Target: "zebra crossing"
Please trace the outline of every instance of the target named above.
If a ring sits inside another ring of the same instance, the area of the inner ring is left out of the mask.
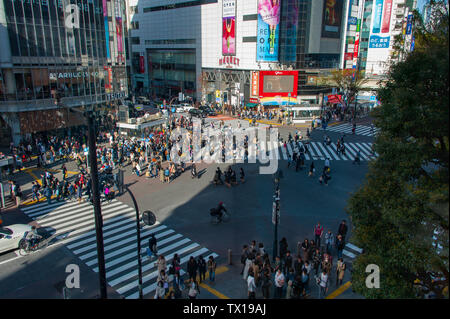
[[[356,135],[371,136],[375,136],[380,130],[381,129],[375,127],[374,126],[373,131],[370,126],[357,125],[356,128],[355,133]],[[344,123],[346,124],[342,124],[334,126],[330,126],[326,128],[325,131],[330,131],[339,133],[352,134],[352,130],[353,126],[348,123]],[[320,130],[324,130],[322,127],[317,128]]]
[[[360,248],[350,243],[347,243],[345,246],[344,250],[342,251],[343,255],[344,255],[352,259],[356,258],[357,256],[363,252],[363,249]]]
[[[115,199],[108,203],[102,203],[103,231],[106,277],[108,284],[127,299],[135,299],[139,297],[138,286],[136,223],[134,209]],[[42,203],[23,208],[21,210],[57,239],[57,245],[62,243],[95,272],[98,272],[96,237],[93,207],[89,202],[63,201],[50,204]],[[143,255],[147,247],[150,235],[154,234],[157,240],[158,254],[163,254],[166,260],[167,266],[166,273],[175,254],[179,255],[182,268],[192,255],[195,259],[201,255],[207,260],[211,255],[216,259],[219,255],[185,237],[157,221],[153,226],[144,226],[141,230],[141,246]],[[142,257],[142,279],[144,296],[155,291],[158,272],[154,264],[156,260]],[[185,273],[182,269],[180,275]],[[173,280],[171,275],[168,280]]]
[[[263,162],[270,160],[288,160],[288,156],[292,157],[295,149],[299,155],[299,150],[302,146],[308,149],[305,155],[305,160],[324,160],[327,158],[330,160],[334,160],[353,161],[357,155],[358,149],[360,152],[360,161],[369,161],[378,157],[377,153],[372,151],[372,143],[349,143],[351,142],[345,143],[346,151],[345,155],[337,152],[337,147],[335,143],[331,143],[330,145],[325,145],[320,142],[311,142],[303,144],[301,141],[296,142],[286,143],[286,148],[282,142],[275,142],[267,141],[267,145],[261,143],[260,149],[256,149],[253,145],[249,145],[249,149],[248,162],[251,163],[259,159]],[[225,157],[227,163],[229,159],[234,159],[244,161],[244,156],[238,152],[234,152],[233,154],[227,154]]]

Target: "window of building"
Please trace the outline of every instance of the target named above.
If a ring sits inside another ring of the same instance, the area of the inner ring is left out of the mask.
[[[257,37],[244,37],[242,38],[243,42],[255,42],[256,44],[257,40]]]
[[[251,14],[247,15],[243,15],[243,21],[253,21],[257,20],[257,14]]]
[[[141,44],[140,43],[140,38],[138,37],[132,37],[131,39],[131,43],[137,45]]]

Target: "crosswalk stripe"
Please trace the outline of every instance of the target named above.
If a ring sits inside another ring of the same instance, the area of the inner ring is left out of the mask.
[[[355,157],[357,153],[357,152],[359,149],[359,147],[357,145],[353,144],[349,144],[346,146],[348,146],[354,149],[355,153]],[[362,159],[364,159],[369,160],[369,159],[362,151],[360,152],[361,158]]]
[[[320,157],[321,160],[324,160],[324,158],[321,153],[317,146],[316,147],[316,142],[310,142],[310,145],[312,145],[315,151],[317,157]]]
[[[351,158],[349,155],[349,157],[352,161],[356,156],[356,154],[353,149],[349,147],[349,143],[345,143],[345,147],[346,153],[350,153],[349,152],[351,153]]]
[[[321,148],[325,156],[325,158],[327,158],[331,160],[332,160],[332,158],[328,153],[325,147],[324,147],[322,143],[317,143],[319,148]]]
[[[361,125],[357,125],[356,127],[355,134],[357,135],[370,136],[374,136],[380,132],[380,130],[381,129],[373,127],[373,133],[370,126]],[[337,125],[335,126],[327,127],[325,131],[330,131],[339,133],[352,134],[352,130],[353,126],[351,124],[345,123],[343,124]],[[321,127],[317,128],[320,130],[325,130]]]
[[[347,250],[344,249],[343,252],[343,254],[351,258],[355,258],[356,256],[356,255],[352,253]]]
[[[93,207],[91,204],[80,209],[65,212],[58,216],[54,215],[46,217],[40,219],[36,219],[37,222],[41,224],[51,225],[52,223],[56,221],[60,223],[75,218],[79,220],[84,216],[91,215],[93,212]],[[102,212],[105,210],[113,208],[113,207],[118,208],[127,208],[127,206],[119,202],[118,202],[105,206],[101,208]]]
[[[66,205],[71,206],[73,206],[77,203],[70,203],[70,204],[63,202],[55,202],[49,205],[46,203],[35,209],[30,209],[32,210],[25,211],[25,215],[26,214],[31,217],[38,216],[36,215],[43,214],[40,212],[44,211],[46,212],[52,210],[56,210]],[[34,208],[32,205],[31,208]],[[26,207],[29,208],[31,207]]]
[[[373,156],[372,155],[370,152],[371,151],[369,151],[359,143],[355,143],[359,148],[360,149],[362,154],[366,154],[367,155],[369,159]]]
[[[30,214],[29,213],[29,217],[33,218],[36,220],[41,220],[48,217],[55,215],[59,215],[61,213],[69,211],[69,212],[73,210],[73,207],[68,207],[65,205],[60,207],[62,208],[55,210],[51,208],[47,210],[44,210]],[[90,203],[81,203],[83,204],[76,203],[80,206],[77,206],[78,209],[82,209],[82,208],[91,206]]]
[[[293,152],[292,148],[291,143],[287,143],[287,148],[290,156],[292,157],[293,156]]]
[[[362,251],[364,250],[350,243],[347,243],[346,246],[347,246],[351,249],[360,253],[364,252]]]
[[[121,253],[132,250],[135,255],[135,252],[137,248],[137,244],[135,242],[133,245],[124,247],[125,248],[118,249],[106,254],[105,256],[105,260],[111,259],[111,258],[121,254]],[[155,238],[159,239],[174,233],[175,231],[170,229],[168,230],[163,232],[155,235]],[[96,254],[94,259],[85,263],[89,266],[97,265],[98,261]],[[171,237],[172,238],[177,238],[182,237],[181,233],[176,235]],[[141,237],[141,246],[144,246],[144,244],[147,239],[142,239]]]
[[[341,153],[339,153],[340,158],[345,161],[349,160],[348,159],[347,156],[346,156]],[[337,145],[333,143],[332,142],[330,146],[337,150]]]
[[[361,150],[365,152],[365,153],[369,155],[369,157],[375,157],[375,156],[372,152],[371,148],[365,143],[354,143],[357,144],[360,148]]]
[[[280,156],[279,152],[278,143],[276,141],[272,141],[271,146],[272,144],[272,149],[275,155],[274,158],[276,160],[280,160]]]

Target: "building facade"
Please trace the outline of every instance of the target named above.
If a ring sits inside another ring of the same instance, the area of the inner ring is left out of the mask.
[[[177,96],[180,91],[186,96],[192,96],[198,101],[215,102],[234,105],[242,105],[256,100],[251,93],[251,80],[253,72],[266,71],[298,71],[297,96],[290,96],[290,103],[297,103],[303,100],[317,103],[320,90],[316,82],[321,71],[339,67],[344,14],[344,0],[329,1],[325,0],[285,0],[277,1],[255,0],[200,0],[196,1],[128,0],[129,21],[133,26],[130,31],[131,67],[133,87],[139,92],[148,93],[154,97],[163,97],[170,100]]]
[[[106,114],[117,101],[127,95],[127,79],[125,63],[125,46],[123,34],[125,16],[123,0],[0,0],[0,38],[2,45],[0,49],[0,112],[4,135],[3,144],[8,138],[17,144],[22,138],[29,138],[34,133],[59,129],[82,124],[82,120],[67,110],[67,108],[95,105],[98,115]]]

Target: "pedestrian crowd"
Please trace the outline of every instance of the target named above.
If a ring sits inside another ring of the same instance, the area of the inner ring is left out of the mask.
[[[241,276],[247,284],[248,299],[255,299],[257,291],[265,299],[299,299],[311,297],[311,285],[316,284],[319,289],[318,299],[324,298],[327,294],[333,276],[336,288],[342,284],[346,269],[346,264],[343,260],[343,250],[345,246],[345,238],[348,229],[344,219],[339,226],[336,237],[330,228],[326,233],[320,223],[313,227],[314,240],[305,238],[303,242],[297,242],[296,252],[291,252],[286,237],[280,240],[278,253],[272,261],[266,251],[263,243],[258,243],[254,240],[248,245],[243,246],[240,259],[242,265]],[[333,256],[337,256],[337,262],[333,265]]]

